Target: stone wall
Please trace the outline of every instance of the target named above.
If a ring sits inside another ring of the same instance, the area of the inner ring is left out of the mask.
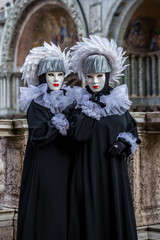
[[[24,155],[27,139],[27,125],[26,120],[0,120],[0,240],[16,240],[17,218],[18,205],[19,197],[21,176],[22,172]]]
[[[20,183],[23,164],[24,155],[26,143],[27,135],[27,127],[26,120],[0,120],[0,164],[1,162],[0,171],[1,186],[0,199],[0,206],[10,208],[15,208],[15,210],[18,206],[18,200],[20,187]]]
[[[156,224],[160,223],[160,176],[160,132],[160,112],[150,112],[146,113],[135,113],[133,114],[135,118],[139,124],[139,132],[142,142],[138,150],[135,154],[133,164],[133,194],[137,224],[139,226],[143,226],[151,224]]]

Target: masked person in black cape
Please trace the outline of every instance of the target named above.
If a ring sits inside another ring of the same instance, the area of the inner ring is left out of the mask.
[[[71,240],[133,240],[137,240],[136,224],[126,162],[126,158],[136,150],[140,141],[137,130],[137,125],[135,121],[128,111],[132,102],[128,99],[128,93],[126,84],[121,85],[114,88],[110,87],[109,83],[116,81],[126,66],[124,66],[125,57],[122,48],[118,48],[115,42],[96,36],[90,36],[90,39],[84,38],[83,41],[72,47],[70,65],[73,71],[78,73],[80,79],[86,79],[87,83],[86,89],[75,87],[74,91],[77,103],[75,109],[69,112],[65,109],[64,114],[69,118],[70,126],[68,132],[77,144],[72,155],[72,161],[70,161],[70,168],[68,190],[69,199],[68,228],[67,240]]]
[[[67,227],[67,154],[69,146],[68,140],[66,136],[69,125],[68,121],[62,112],[66,107],[72,103],[72,95],[70,87],[62,86],[64,79],[69,73],[68,65],[69,53],[61,52],[60,48],[51,43],[51,45],[44,43],[45,46],[33,48],[27,57],[24,64],[21,69],[23,79],[28,83],[29,87],[21,87],[20,94],[19,104],[22,110],[27,111],[28,130],[29,132],[24,161],[19,201],[17,236],[17,240],[62,240],[66,239]]]

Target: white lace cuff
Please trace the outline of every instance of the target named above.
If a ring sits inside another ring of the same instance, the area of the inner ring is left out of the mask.
[[[131,145],[131,153],[133,154],[138,147],[137,142],[136,144],[137,138],[136,138],[131,134],[133,133],[127,132],[123,132],[118,135],[117,139],[118,141],[118,138],[122,138],[123,139],[128,143]]]
[[[101,116],[101,108],[98,106],[99,105],[91,101],[87,101],[83,104],[85,105],[82,105],[82,112],[86,115],[97,120],[100,120]]]
[[[53,116],[51,120],[53,125],[57,128],[62,135],[66,136],[67,134],[67,129],[69,129],[69,123],[64,114],[63,113],[60,113],[56,114],[54,117]]]

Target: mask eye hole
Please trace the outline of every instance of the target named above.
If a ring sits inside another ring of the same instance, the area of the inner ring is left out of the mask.
[[[64,74],[63,73],[59,73],[58,76],[63,76]]]
[[[54,76],[54,74],[52,73],[48,73],[48,76]]]
[[[87,78],[94,78],[90,75],[87,75]]]
[[[96,76],[98,77],[102,77],[104,75],[100,74],[98,75]]]

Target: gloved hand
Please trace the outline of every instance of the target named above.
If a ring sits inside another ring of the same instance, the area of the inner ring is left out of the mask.
[[[127,155],[127,156],[131,154],[130,153],[131,145],[128,143],[124,141],[126,140],[120,139],[119,139],[113,143],[109,149],[109,152],[111,156],[118,156],[124,153],[125,151]]]
[[[73,103],[66,107],[62,112],[66,117],[68,120],[72,112],[75,108],[77,103],[75,99],[73,102]]]

